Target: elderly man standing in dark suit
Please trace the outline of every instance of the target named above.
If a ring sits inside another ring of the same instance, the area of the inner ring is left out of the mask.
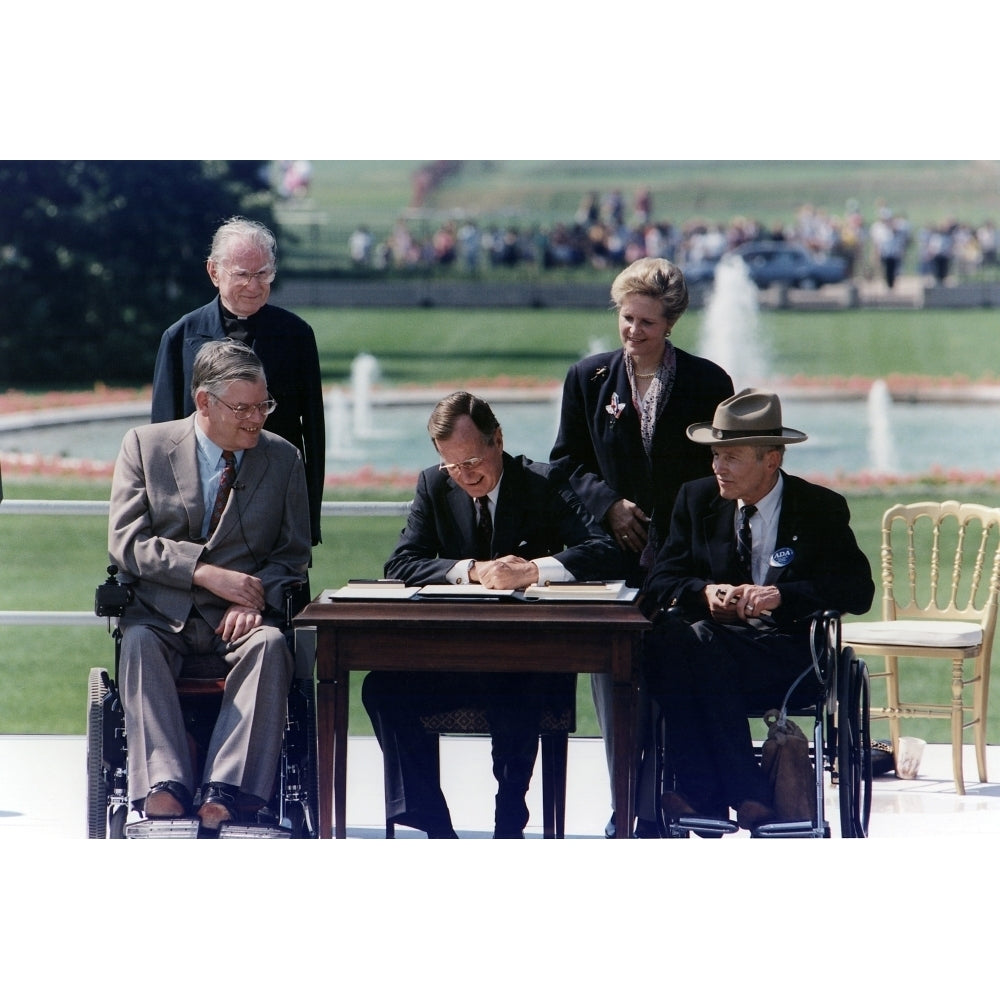
[[[385,565],[386,574],[412,585],[477,583],[491,590],[521,589],[532,584],[610,577],[620,573],[619,551],[570,490],[559,490],[547,480],[548,467],[506,454],[501,429],[488,403],[466,392],[457,392],[438,403],[427,426],[442,463],[420,473],[412,508],[397,547]],[[374,672],[366,676],[361,693],[384,754],[387,816],[396,823],[420,829],[433,838],[455,837],[449,811],[435,774],[435,737],[424,733],[419,717],[472,702],[485,703],[491,727],[494,773],[498,783],[494,837],[521,838],[529,816],[525,801],[537,751],[540,718],[549,677],[529,674]],[[517,636],[511,635],[511,656],[516,656]]]
[[[186,419],[134,428],[125,435],[115,467],[110,506],[108,553],[135,594],[122,619],[123,635],[119,676],[129,742],[129,799],[153,819],[189,816],[199,787],[201,827],[212,830],[239,816],[241,808],[258,808],[270,798],[280,750],[293,663],[283,632],[283,596],[287,586],[304,581],[310,552],[306,487],[300,454],[288,442],[262,429],[274,406],[259,358],[243,344],[225,340],[206,343],[195,358],[191,391],[197,412]],[[224,662],[225,689],[200,782],[196,782],[175,684],[187,653],[216,653]]]
[[[779,397],[749,388],[718,404],[712,423],[691,424],[687,432],[692,441],[711,446],[714,476],[682,485],[673,511],[669,535],[658,555],[643,592],[643,608],[657,625],[645,646],[645,670],[651,692],[665,712],[668,750],[677,786],[663,796],[663,811],[672,818],[693,814],[725,816],[734,807],[740,827],[750,829],[773,818],[770,789],[755,759],[746,707],[763,702],[781,704],[786,692],[810,663],[810,618],[825,609],[861,615],[869,610],[875,592],[870,565],[850,529],[848,505],[841,495],[781,471],[785,446],[806,440],[805,433],[783,426]]]
[[[276,273],[276,239],[261,223],[235,216],[223,223],[215,233],[207,262],[208,275],[220,294],[212,302],[182,317],[163,333],[154,368],[151,419],[153,423],[183,418],[194,411],[190,390],[194,358],[205,343],[228,337],[248,344],[260,358],[267,373],[269,391],[278,404],[267,429],[293,444],[302,454],[308,490],[312,544],[321,542],[321,509],[325,472],[325,419],[318,353],[312,328],[296,315],[267,303]]]

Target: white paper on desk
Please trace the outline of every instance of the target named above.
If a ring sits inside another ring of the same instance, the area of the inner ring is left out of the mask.
[[[343,586],[336,590],[327,590],[322,593],[321,600],[390,600],[407,600],[417,594],[420,588],[416,587],[403,587],[379,586],[366,587],[357,585]]]
[[[487,588],[480,584],[472,584],[458,585],[445,584],[443,585],[430,585],[420,588],[419,593],[420,597],[443,598],[471,598],[494,599],[515,595],[515,590],[500,590]]]
[[[607,581],[601,586],[589,585],[582,581],[577,587],[572,584],[546,586],[542,585],[531,585],[524,590],[525,600],[562,601],[578,602],[576,601],[631,602],[638,593],[638,588],[626,588],[624,580]]]

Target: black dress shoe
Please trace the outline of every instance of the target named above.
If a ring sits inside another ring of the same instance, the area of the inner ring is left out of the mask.
[[[143,804],[143,811],[147,819],[168,819],[183,818],[191,812],[192,798],[186,787],[179,782],[167,780],[155,783],[150,789]]]
[[[511,828],[496,827],[493,835],[493,839],[525,839],[523,830]]]
[[[240,813],[237,804],[239,789],[228,784],[212,782],[205,785],[202,790],[201,803],[198,814],[202,827],[208,830],[217,830],[222,822],[229,822],[238,821]]]
[[[614,839],[616,836],[616,818],[615,813],[613,811],[604,831],[604,835],[606,839]]]

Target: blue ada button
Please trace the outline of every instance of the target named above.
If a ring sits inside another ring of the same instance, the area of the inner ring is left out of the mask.
[[[794,549],[786,547],[775,550],[772,554],[769,560],[770,567],[785,567],[794,559]]]

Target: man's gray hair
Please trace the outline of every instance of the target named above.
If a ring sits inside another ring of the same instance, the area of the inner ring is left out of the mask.
[[[249,382],[266,381],[263,365],[257,355],[245,344],[229,339],[208,341],[198,352],[193,365],[191,395],[194,400],[198,391],[203,390],[217,396],[222,394],[228,384],[234,381],[245,381]]]
[[[261,223],[238,216],[234,216],[225,221],[215,232],[208,260],[221,264],[231,259],[233,245],[249,246],[259,250],[267,255],[273,268],[276,264],[276,239],[273,233]]]

